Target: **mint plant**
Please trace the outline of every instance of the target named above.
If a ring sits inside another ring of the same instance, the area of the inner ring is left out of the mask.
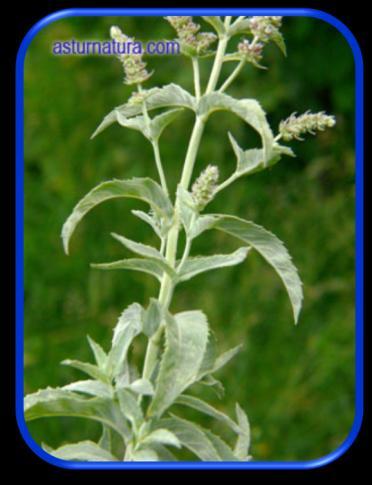
[[[184,447],[202,461],[250,461],[250,427],[245,411],[236,403],[236,415],[231,418],[195,395],[197,384],[213,387],[219,394],[224,386],[214,375],[239,352],[240,345],[219,355],[205,314],[201,310],[193,309],[174,314],[170,305],[177,286],[192,279],[197,274],[242,263],[253,250],[259,252],[279,275],[289,296],[295,323],[297,323],[303,297],[302,286],[298,273],[284,245],[275,235],[253,222],[228,214],[203,213],[210,202],[237,179],[273,167],[283,155],[294,156],[292,149],[280,143],[301,139],[302,135],[334,126],[334,117],[321,113],[293,114],[280,123],[277,136],[273,134],[263,110],[255,99],[234,99],[225,92],[247,64],[261,69],[264,47],[272,41],[286,54],[285,44],[281,31],[282,17],[202,17],[215,32],[202,32],[191,16],[173,16],[165,18],[175,30],[183,54],[189,58],[193,74],[194,94],[175,84],[145,89],[142,85],[151,78],[141,54],[127,54],[119,56],[125,75],[124,83],[136,87],[129,100],[109,113],[94,132],[93,138],[115,122],[124,127],[140,131],[152,146],[160,183],[149,178],[116,179],[102,182],[80,200],[63,226],[62,235],[64,250],[68,255],[71,236],[84,216],[99,203],[115,198],[135,198],[148,204],[149,211],[134,210],[133,214],[143,222],[149,224],[159,239],[159,247],[153,247],[118,234],[111,234],[117,242],[135,254],[133,258],[91,265],[102,270],[133,270],[146,273],[158,279],[160,285],[159,294],[148,302],[132,304],[122,312],[114,329],[111,347],[107,352],[88,336],[95,363],[66,360],[63,364],[74,367],[89,377],[59,388],[47,388],[25,397],[25,420],[56,416],[79,417],[97,421],[102,424],[102,435],[98,443],[88,441],[66,444],[56,449],[43,445],[50,454],[65,460],[96,461],[172,461],[178,459],[177,449]],[[212,113],[219,110],[230,111],[259,133],[262,146],[247,150],[239,146],[232,134],[228,135],[236,161],[235,169],[227,179],[220,181],[218,167],[210,164],[196,178],[193,171],[205,125]],[[187,109],[195,112],[195,119],[176,193],[171,197],[162,164],[159,143],[163,130]],[[194,240],[205,232],[212,230],[222,231],[236,238],[244,245],[230,254],[193,256],[191,251]],[[235,435],[235,443],[231,446],[213,432],[173,412],[174,405],[192,408],[217,420]],[[135,368],[129,357],[132,344],[141,333],[147,338],[147,348],[141,369]],[[206,86],[202,88],[198,64],[208,57],[213,57],[213,65]],[[117,27],[111,27],[111,36],[117,43],[132,40]],[[219,80],[224,62],[236,64],[227,79]],[[247,36],[239,43],[235,52],[228,52],[229,41],[235,36]],[[184,247],[180,248],[179,237],[181,230],[185,235]]]

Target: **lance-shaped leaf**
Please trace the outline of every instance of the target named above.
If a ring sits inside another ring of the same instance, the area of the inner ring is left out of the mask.
[[[179,185],[177,189],[177,199],[179,207],[179,211],[182,224],[188,237],[190,238],[191,231],[198,216],[198,212],[194,201],[192,196],[190,192],[189,192],[180,185]]]
[[[88,363],[83,362],[76,360],[66,359],[60,363],[64,365],[72,367],[81,371],[92,377],[97,380],[108,383],[108,377],[105,372],[103,372],[100,368],[95,365]]]
[[[63,460],[74,461],[87,461],[91,462],[114,461],[119,461],[116,457],[106,450],[100,447],[97,443],[90,441],[84,441],[76,443],[70,444],[62,446],[57,449],[49,451],[49,453],[56,457]]]
[[[129,118],[125,117],[120,111],[116,111],[117,120],[120,125],[140,132],[150,141],[157,141],[166,127],[183,111],[183,107],[178,109],[169,110],[151,119],[146,120],[146,118],[142,115]]]
[[[150,448],[143,448],[145,449],[141,449],[133,451],[131,453],[128,461],[143,462],[152,462],[159,461],[159,459],[158,455],[156,451]]]
[[[238,459],[235,455],[230,447],[218,436],[213,433],[210,430],[206,429],[204,431],[206,435],[218,453],[219,456],[221,461],[238,461]]]
[[[154,88],[154,90],[151,90],[151,95],[146,98],[146,106],[148,110],[167,107],[175,107],[186,108],[194,110],[196,105],[196,98],[187,91],[177,84],[172,83],[160,88]],[[122,113],[122,109],[119,106],[118,110]]]
[[[177,118],[179,114],[183,112],[183,108],[179,108],[181,109],[176,109],[170,110],[160,114],[152,119],[150,123],[150,131],[151,129],[150,139],[154,141],[158,140],[165,128]]]
[[[125,389],[118,389],[117,393],[121,410],[123,414],[131,423],[135,430],[139,428],[143,421],[143,416],[141,408],[133,394],[129,390]]]
[[[202,257],[190,257],[186,260],[179,273],[178,278],[180,282],[188,280],[201,273],[215,269],[237,265],[244,261],[250,249],[249,247],[242,247],[230,254],[224,254]]]
[[[141,440],[141,445],[148,445],[153,446],[151,445],[157,444],[173,446],[179,448],[181,447],[181,443],[175,434],[167,429],[159,428],[152,432],[146,436]]]
[[[163,318],[163,312],[160,304],[158,300],[151,298],[150,303],[148,307],[144,312],[143,317],[143,331],[147,337],[151,337],[155,333],[159,327]]]
[[[137,303],[133,303],[123,311],[114,330],[111,349],[108,358],[108,368],[110,371],[112,377],[116,377],[123,371],[124,363],[126,359],[129,347],[136,336],[139,335],[142,329],[142,316],[143,308]]]
[[[105,450],[111,453],[112,447],[112,438],[111,434],[112,434],[111,430],[108,426],[104,425],[102,425],[102,433],[98,443],[99,446]]]
[[[250,458],[248,454],[250,446],[250,427],[248,419],[246,414],[238,404],[236,404],[236,414],[239,427],[239,431],[237,440],[236,445],[234,449],[234,453],[236,457],[240,460],[247,460]]]
[[[159,427],[168,429],[175,434],[182,445],[188,449],[203,461],[222,461],[223,459],[203,428],[187,420],[178,417],[173,415],[171,418],[161,419],[159,422]]]
[[[154,389],[152,384],[149,380],[141,378],[134,381],[130,384],[127,385],[128,389],[129,389],[137,394],[150,396],[154,394]]]
[[[93,396],[99,397],[112,398],[113,396],[113,389],[110,385],[105,383],[101,381],[93,380],[83,380],[81,381],[77,381],[62,387],[63,391],[64,390],[75,392],[79,392]]]
[[[281,51],[284,56],[287,56],[287,53],[285,41],[283,36],[281,32],[277,29],[275,29],[272,34],[271,39],[277,46]]]
[[[217,33],[217,34],[222,35],[225,33],[225,27],[223,21],[222,21],[220,16],[202,16],[202,18],[214,28]]]
[[[208,324],[205,315],[200,311],[187,311],[174,316],[169,316],[167,320],[166,333],[166,347],[162,357],[155,387],[155,393],[147,414],[160,417],[164,412],[184,390],[194,382],[198,375],[199,370],[207,346],[208,336]]]
[[[221,399],[225,394],[225,389],[223,385],[219,380],[215,379],[212,375],[208,374],[196,383],[205,386],[211,387],[212,389],[216,394],[219,399]]]
[[[100,422],[110,427],[116,431],[127,440],[130,435],[129,430],[125,424],[118,404],[111,399],[95,397],[93,398],[87,398],[73,392],[60,389],[54,389],[48,388],[26,396],[24,402],[24,412],[26,421],[29,421],[40,418],[57,416],[86,418]]]
[[[226,425],[236,433],[240,432],[239,426],[228,416],[222,412],[216,409],[212,406],[204,401],[200,399],[190,395],[183,394],[176,399],[175,404],[183,405],[194,409],[215,419]]]
[[[243,99],[239,100],[223,93],[214,92],[203,96],[200,100],[198,107],[198,114],[201,116],[209,116],[213,111],[226,110],[232,112],[254,128],[260,135],[262,142],[262,147],[264,155],[265,163],[272,158],[272,150],[274,139],[271,129],[267,121],[265,113],[260,105],[256,100],[250,99]]]
[[[187,108],[195,111],[196,103],[196,99],[187,91],[175,84],[172,83],[161,88],[153,88],[147,91],[145,100],[147,110],[149,111],[154,109],[168,107]],[[124,118],[128,118],[142,114],[142,103],[133,103],[129,102],[117,107],[106,116],[91,137],[92,139],[113,123],[118,120],[118,116]]]
[[[151,275],[161,281],[164,272],[168,274],[172,277],[174,277],[176,273],[166,262],[156,259],[144,259],[130,258],[108,263],[93,263],[90,265],[92,268],[104,270],[132,270],[146,273]]]
[[[62,231],[62,235],[63,243],[66,254],[68,254],[69,248],[69,241],[76,227],[83,217],[92,209],[99,204],[105,201],[116,198],[132,198],[141,200],[149,204],[152,209],[161,217],[170,218],[173,210],[170,202],[160,185],[151,179],[147,178],[134,178],[129,180],[114,180],[103,182],[90,191],[75,207],[63,226]]]
[[[241,176],[255,173],[260,171],[277,163],[283,155],[295,156],[293,152],[290,148],[274,143],[272,150],[271,157],[269,160],[265,160],[265,155],[263,149],[256,149],[242,150],[232,135],[229,132],[229,138],[233,149],[236,156],[237,162],[235,174],[236,178]]]
[[[212,225],[214,221],[214,217],[210,215],[206,214],[208,215],[201,215],[197,217],[192,225],[188,234],[188,235],[190,239],[194,239],[204,232],[205,231]]]
[[[107,355],[100,345],[96,342],[88,335],[87,337],[89,345],[92,351],[98,367],[102,370],[104,371],[106,369],[107,359]]]
[[[159,444],[153,444],[152,447],[155,451],[160,461],[168,461],[166,462],[174,461],[178,461],[178,460],[175,455],[164,446]]]
[[[210,224],[209,228],[215,228],[238,238],[251,246],[258,251],[275,270],[280,277],[287,291],[292,306],[295,324],[297,323],[299,314],[301,308],[303,297],[302,284],[297,271],[287,250],[282,242],[273,234],[255,223],[232,216],[214,214],[214,221]]]
[[[239,345],[223,353],[219,356],[216,359],[212,367],[211,371],[212,373],[216,372],[227,364],[235,355],[241,351],[243,345]]]
[[[162,237],[161,228],[156,219],[151,215],[145,212],[138,210],[131,210],[132,214],[134,215],[145,222],[150,225],[159,238],[161,238]]]
[[[164,262],[164,258],[161,254],[156,248],[140,243],[131,240],[123,236],[119,235],[115,233],[111,233],[112,237],[114,238],[124,246],[129,249],[129,250],[146,258],[158,259]]]

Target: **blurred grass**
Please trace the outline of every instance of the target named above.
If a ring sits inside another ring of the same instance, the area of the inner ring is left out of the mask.
[[[209,210],[235,214],[253,220],[274,232],[285,242],[304,280],[305,303],[298,327],[294,327],[286,295],[277,276],[257,254],[252,254],[243,265],[199,276],[178,290],[171,310],[202,308],[207,314],[222,351],[243,342],[244,350],[219,376],[226,386],[226,395],[221,402],[211,397],[221,409],[232,413],[236,400],[247,410],[253,429],[252,453],[257,460],[299,460],[316,458],[334,450],[348,435],[354,416],[354,83],[352,53],[343,37],[331,26],[313,18],[286,18],[283,27],[289,54],[285,59],[273,45],[264,51],[268,72],[247,67],[229,92],[237,97],[257,97],[267,112],[273,128],[293,111],[326,109],[337,116],[337,128],[301,143],[292,143],[298,158],[284,159],[271,170],[243,179],[215,200]],[[73,238],[70,258],[63,256],[59,234],[63,222],[79,198],[99,182],[112,177],[156,176],[150,148],[139,134],[114,125],[92,142],[89,137],[104,115],[127,99],[131,89],[121,84],[121,65],[114,59],[94,57],[54,57],[51,53],[52,42],[61,39],[106,39],[110,24],[122,25],[124,32],[142,39],[164,39],[173,35],[169,26],[160,18],[78,18],[59,20],[38,33],[28,49],[25,68],[25,388],[30,393],[42,387],[62,385],[81,375],[58,364],[65,358],[91,359],[84,335],[89,334],[108,347],[115,320],[124,307],[135,300],[144,304],[157,292],[157,284],[141,274],[120,272],[99,272],[89,269],[89,263],[123,257],[121,249],[108,235],[111,230],[141,241],[156,242],[149,229],[128,212],[139,204],[129,200],[108,202],[88,216]],[[220,112],[210,119],[200,150],[195,175],[209,163],[217,163],[225,176],[234,166],[233,154],[225,133],[230,130],[244,148],[252,145],[252,131],[239,120]],[[35,439],[55,446],[65,441],[98,437],[99,427],[79,420],[47,419],[28,425]],[[172,190],[176,186],[192,123],[192,115],[184,114],[163,134],[161,151]],[[192,90],[190,64],[184,57],[148,58],[149,68],[156,71],[148,86],[174,82]],[[234,241],[220,234],[208,233],[195,243],[194,254],[224,251],[237,247]],[[134,349],[134,359],[139,359],[143,350],[141,342]],[[202,75],[209,69],[209,61],[204,61]],[[203,424],[213,424],[206,417]]]

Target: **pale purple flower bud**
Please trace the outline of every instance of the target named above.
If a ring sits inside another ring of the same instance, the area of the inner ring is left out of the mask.
[[[216,189],[219,176],[219,171],[217,166],[209,165],[199,176],[192,186],[192,195],[195,205],[198,210],[203,210],[208,203],[212,200],[214,193]]]
[[[150,77],[151,77],[152,73],[148,73],[146,69],[146,63],[143,62],[142,58],[142,54],[135,54],[130,53],[126,54],[122,54],[118,56],[123,65],[125,75],[124,82],[127,84],[141,84]],[[120,28],[116,26],[112,26],[110,29],[110,35],[112,39],[119,43],[133,42],[135,40],[130,38],[123,33]]]
[[[302,140],[301,135],[307,133],[315,135],[317,131],[323,131],[327,128],[333,127],[336,123],[335,117],[331,115],[327,115],[325,112],[313,113],[309,111],[299,116],[294,113],[288,118],[280,122],[279,127],[279,132],[283,139],[283,140],[288,141],[295,139]]]

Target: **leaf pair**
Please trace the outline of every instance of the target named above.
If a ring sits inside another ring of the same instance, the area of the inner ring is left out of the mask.
[[[87,213],[102,202],[116,198],[131,198],[138,199],[147,203],[160,218],[171,219],[173,211],[170,201],[159,184],[148,178],[134,178],[130,180],[114,180],[103,182],[90,191],[75,207],[63,226],[61,234],[65,251],[68,255],[69,249],[69,241],[78,224]]]

